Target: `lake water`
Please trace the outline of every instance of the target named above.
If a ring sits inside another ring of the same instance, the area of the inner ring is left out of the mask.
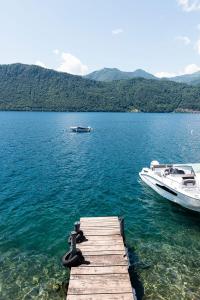
[[[139,181],[138,174],[142,167],[147,166],[154,159],[164,163],[200,162],[200,114],[150,114],[118,113],[68,113],[0,112],[0,190],[0,299],[63,299],[63,288],[58,291],[58,285],[66,281],[68,274],[60,263],[60,259],[67,249],[66,238],[74,222],[82,216],[96,216],[117,215],[125,217],[127,241],[137,256],[137,272],[145,291],[144,299],[200,300],[200,215],[192,213],[160,197]],[[94,131],[90,133],[76,134],[69,132],[69,126],[79,124],[93,127]]]

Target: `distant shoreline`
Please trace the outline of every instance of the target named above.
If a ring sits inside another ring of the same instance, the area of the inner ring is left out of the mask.
[[[178,113],[186,113],[199,114],[200,112],[200,111],[196,110],[186,109],[176,109],[175,112]]]
[[[128,111],[82,111],[64,110],[53,110],[29,109],[7,109],[0,109],[0,112],[45,112],[70,113],[137,113],[142,114],[140,113],[149,114],[175,114],[179,113],[196,114],[200,114],[200,111],[187,109],[177,109],[174,111],[169,112],[163,111],[157,112],[151,111],[153,112],[145,112],[137,110],[133,111],[134,110]]]

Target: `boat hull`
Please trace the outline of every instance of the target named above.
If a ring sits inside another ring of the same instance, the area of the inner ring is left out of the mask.
[[[74,132],[80,133],[89,132],[91,131],[91,128],[90,127],[86,128],[82,128],[76,127],[72,128],[74,127],[71,127],[71,131]]]
[[[183,207],[193,211],[200,212],[200,200],[193,197],[191,197],[174,189],[170,186],[167,185],[153,177],[145,173],[141,172],[140,171],[139,175],[143,182],[144,182],[156,192],[160,195],[168,200],[180,205]]]

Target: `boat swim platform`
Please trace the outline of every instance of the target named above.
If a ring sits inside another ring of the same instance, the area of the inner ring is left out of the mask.
[[[131,300],[136,299],[135,292],[131,285],[131,283],[128,270],[129,264],[128,258],[126,254],[126,248],[124,244],[123,221],[117,217],[89,217],[80,219],[80,228],[83,232],[86,239],[84,242],[77,244],[77,248],[81,250],[86,262],[77,267],[72,267],[70,273],[70,277],[67,295],[67,300]]]

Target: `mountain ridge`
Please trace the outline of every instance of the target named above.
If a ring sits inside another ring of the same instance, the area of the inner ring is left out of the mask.
[[[18,64],[0,65],[0,110],[45,111],[102,111],[125,112],[131,111],[152,112],[196,111],[200,111],[200,86],[192,86],[167,80],[162,80],[138,78],[108,82],[96,81],[78,76],[60,72],[34,65]]]
[[[187,74],[176,76],[166,78],[166,77],[159,78],[152,74],[145,71],[146,70],[140,69],[135,69],[137,70],[131,72],[123,71],[120,70],[116,68],[102,68],[104,69],[97,70],[88,74],[82,77],[87,78],[92,80],[101,81],[108,81],[121,80],[125,80],[135,78],[155,79],[158,80],[167,80],[194,85],[200,84],[200,71],[195,72],[191,74]]]
[[[181,83],[191,84],[193,85],[200,84],[200,71],[196,71],[198,72],[195,72],[191,74],[186,74],[173,77],[169,78],[170,80]]]
[[[103,69],[95,71],[84,76],[85,78],[98,81],[106,81],[121,80],[125,80],[134,78],[139,77],[147,79],[155,79],[157,78],[153,75],[141,69],[138,69],[132,72],[122,71],[116,68],[103,68]]]

